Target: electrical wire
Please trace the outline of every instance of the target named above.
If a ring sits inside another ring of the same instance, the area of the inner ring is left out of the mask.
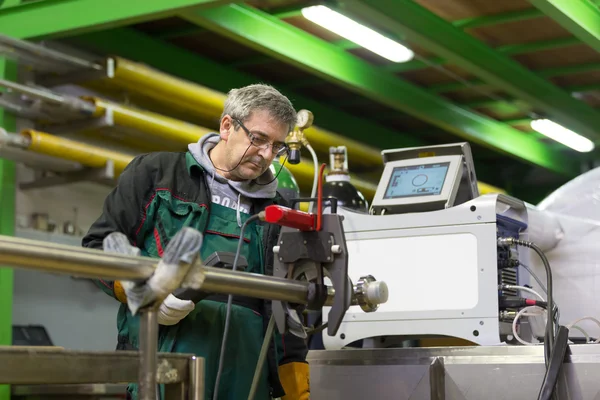
[[[319,175],[319,169],[318,158],[316,153],[310,144],[308,144],[305,146],[311,154],[313,160],[314,170],[313,184],[311,192],[310,198],[315,198],[317,194],[317,190]],[[312,201],[309,205],[309,212],[313,212],[314,204]]]
[[[220,380],[222,373],[223,366],[228,334],[229,330],[233,295],[229,294],[228,297],[225,323],[219,358],[219,361],[213,396],[213,400],[217,400]],[[260,214],[256,214],[249,217],[244,223],[240,229],[240,235],[232,267],[232,271],[236,271],[239,258],[244,240],[244,232],[248,224],[260,218]]]
[[[544,293],[547,294],[547,289],[546,287],[539,277],[535,274],[531,268],[524,264],[520,262],[519,263],[520,267],[521,266],[531,275],[541,288]]]
[[[519,265],[523,267],[534,279],[538,284],[544,293],[547,295],[548,292],[546,287],[542,281],[536,273],[528,266],[520,262],[519,261]],[[560,316],[560,309],[556,303],[557,302],[554,303],[555,309],[554,317],[555,325],[555,326],[559,326]]]
[[[512,332],[515,339],[520,343],[526,345],[537,345],[542,343],[536,343],[528,342],[521,338],[517,332],[517,323],[519,319],[523,316],[539,316],[544,315],[545,310],[543,308],[536,306],[529,306],[523,308],[518,312],[513,320],[512,325]],[[535,310],[541,310],[542,312],[533,313],[528,311]]]
[[[257,392],[258,386],[264,363],[266,359],[269,348],[269,345],[273,336],[275,324],[274,314],[271,314],[268,324],[263,342],[259,356],[258,362],[257,362],[253,379],[249,395],[247,400],[253,400]]]
[[[524,286],[514,285],[503,285],[504,288],[509,289],[515,289],[527,292],[532,294],[539,298],[540,300],[545,302],[546,300],[539,293],[532,289]]]
[[[543,262],[546,271],[547,291],[547,309],[552,310],[551,317],[547,318],[546,329],[544,339],[544,353],[546,366],[548,367],[550,360],[551,354],[554,344],[554,340],[556,333],[554,326],[554,321],[555,305],[553,299],[553,286],[552,273],[548,259],[540,248],[535,244],[531,242],[510,238],[499,238],[499,244],[505,246],[515,244],[520,246],[527,247],[535,251]]]
[[[597,319],[593,317],[589,316],[585,316],[581,318],[580,318],[573,322],[565,326],[570,329],[573,328],[582,331],[582,329],[576,325],[576,324],[585,320],[589,320],[595,323],[600,327],[600,321]],[[592,342],[596,344],[600,343],[600,337],[594,341]],[[588,339],[588,343],[589,341],[589,335],[586,335]]]

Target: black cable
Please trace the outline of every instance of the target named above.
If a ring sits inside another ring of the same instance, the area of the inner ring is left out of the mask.
[[[219,358],[219,361],[213,396],[213,400],[217,400],[219,385],[223,367],[224,358],[229,328],[233,296],[231,293],[228,297],[225,323],[222,341]],[[259,218],[259,213],[248,218],[241,227],[238,244],[232,267],[232,271],[236,271],[238,261],[244,240],[244,231],[248,224]]]
[[[540,391],[538,395],[538,400],[549,400],[554,393],[559,373],[563,363],[566,351],[568,347],[568,336],[569,332],[567,328],[563,326],[559,327],[554,347],[552,349],[550,361],[546,371]]]
[[[244,158],[244,157],[252,145],[252,142],[247,148],[241,157],[239,161],[232,169],[228,170],[222,169],[215,166],[213,162],[213,164],[214,168],[220,171],[225,172],[231,172],[235,170],[241,163]]]
[[[268,182],[263,184],[256,182],[254,182],[258,185],[267,185],[273,182],[277,179],[283,168],[288,158],[288,153],[286,153],[286,155],[282,164],[281,165],[279,170],[275,176],[272,180]]]
[[[531,242],[509,238],[509,243],[506,244],[514,243],[514,244],[530,248],[536,252],[542,261],[546,270],[547,286],[547,309],[552,311],[547,319],[546,331],[544,338],[544,351],[546,367],[548,367],[550,360],[551,352],[554,345],[554,341],[556,332],[554,328],[554,319],[555,307],[553,299],[553,286],[552,273],[548,259],[543,252],[538,246]]]

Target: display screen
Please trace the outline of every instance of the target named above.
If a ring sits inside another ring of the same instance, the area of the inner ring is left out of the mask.
[[[443,188],[450,162],[443,162],[445,163],[428,164],[399,167],[394,168],[383,199],[389,199],[411,197],[434,195],[439,195]]]

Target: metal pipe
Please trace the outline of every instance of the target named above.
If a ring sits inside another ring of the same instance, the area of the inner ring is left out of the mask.
[[[100,250],[89,249],[10,237],[0,235],[0,265],[37,270],[44,272],[68,274],[74,276],[92,278],[103,278],[111,280],[121,280],[142,281],[148,279],[153,273],[158,260],[147,257],[137,257],[106,253]],[[198,287],[208,292],[254,297],[263,299],[284,301],[301,304],[306,304],[308,297],[308,283],[258,274],[201,266],[197,275]],[[328,297],[325,305],[332,305],[334,293],[333,288],[328,288]]]
[[[200,357],[193,357],[190,361],[189,378],[188,397],[186,397],[190,400],[203,400],[204,394],[204,362],[204,358]]]
[[[64,53],[23,40],[16,39],[0,33],[0,44],[6,45],[9,48],[16,54],[21,54],[25,53],[27,57],[36,58],[47,64],[48,60],[58,63],[62,65],[67,64],[72,68],[82,68],[90,70],[102,71],[104,68],[101,64],[92,62],[81,58],[72,56]]]
[[[52,273],[58,273],[87,278],[107,278],[117,280],[126,280],[139,281],[144,280],[151,276],[156,266],[156,261],[149,258],[124,256],[117,254],[112,254],[93,249],[80,248],[41,241],[36,241],[0,235],[0,265],[4,265],[35,270]]]
[[[113,162],[115,175],[119,175],[131,161],[134,156],[109,150],[99,147],[90,145],[61,137],[33,130],[23,130],[20,136],[27,140],[29,145],[25,148],[34,152],[73,161],[92,168],[103,168],[109,160]]]
[[[23,94],[61,107],[68,111],[78,113],[78,114],[93,115],[96,110],[95,106],[84,100],[71,96],[64,96],[45,89],[24,85],[4,79],[0,79],[0,86],[2,86]]]
[[[142,311],[141,315],[139,331],[139,353],[140,355],[138,373],[139,389],[139,396],[140,400],[157,400],[157,362],[158,340],[158,327],[157,312],[154,308]]]
[[[99,98],[91,97],[82,98],[94,105],[96,109],[96,116],[104,116],[110,108],[112,112],[115,125],[130,128],[148,134],[164,141],[180,144],[184,148],[190,143],[196,142],[203,136],[211,132],[211,130],[204,127],[179,120],[158,114],[108,102]]]

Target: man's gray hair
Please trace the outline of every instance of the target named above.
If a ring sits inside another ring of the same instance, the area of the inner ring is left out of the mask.
[[[236,118],[242,122],[246,121],[251,115],[253,111],[264,110],[268,111],[273,118],[278,121],[289,126],[289,132],[294,129],[296,122],[296,112],[290,100],[273,87],[265,84],[255,84],[244,87],[230,90],[226,99],[221,119],[226,115]]]

